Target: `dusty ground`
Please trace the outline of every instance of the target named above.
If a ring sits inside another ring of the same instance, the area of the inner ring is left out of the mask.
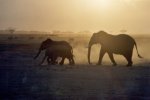
[[[133,67],[129,67],[123,66],[127,63],[125,62],[122,63],[115,67],[111,66],[111,64],[104,61],[104,65],[100,66],[92,65],[88,65],[86,58],[80,58],[79,53],[78,55],[76,47],[74,51],[76,58],[75,56],[76,66],[71,66],[67,65],[61,66],[57,65],[53,66],[45,65],[41,66],[37,64],[41,61],[42,55],[37,60],[33,60],[33,56],[36,54],[39,43],[33,44],[29,44],[15,43],[11,44],[5,43],[1,43],[0,46],[0,100],[64,100],[68,99],[73,100],[150,100],[150,70],[149,55],[144,59],[148,59],[137,63],[138,58],[136,58],[135,63]],[[81,47],[80,52],[86,52]],[[145,55],[146,57],[146,52],[142,51],[145,49],[140,49]],[[149,44],[144,44],[146,48]],[[84,53],[83,57],[87,57]],[[138,47],[140,48],[142,44]]]

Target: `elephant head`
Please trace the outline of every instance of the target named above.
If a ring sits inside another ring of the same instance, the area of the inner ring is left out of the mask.
[[[100,43],[101,44],[103,40],[103,36],[104,37],[108,34],[106,32],[102,31],[101,31],[97,33],[93,33],[93,34],[89,42],[88,49],[88,60],[89,64],[91,64],[90,60],[90,56],[91,50],[92,45]]]
[[[53,41],[54,40],[47,38],[49,39],[47,39],[41,43],[41,45],[37,54],[34,58],[35,59],[38,57],[42,50],[44,50],[50,46],[48,45],[51,45]]]

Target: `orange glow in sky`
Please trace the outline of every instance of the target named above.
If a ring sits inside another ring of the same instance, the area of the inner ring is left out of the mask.
[[[16,29],[27,30],[31,30],[50,31],[54,30],[67,31],[82,31],[86,30],[93,31],[103,30],[114,31],[119,31],[125,29],[132,33],[146,33],[150,32],[150,27],[149,29],[150,23],[150,0],[0,0],[0,29],[5,29],[9,27],[15,27]]]

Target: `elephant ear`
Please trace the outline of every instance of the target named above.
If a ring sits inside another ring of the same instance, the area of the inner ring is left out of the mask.
[[[103,34],[108,34],[108,33],[102,30],[102,31],[97,32]]]
[[[49,44],[53,42],[53,40],[49,38],[46,39],[46,40],[41,43],[44,45],[45,45]]]
[[[49,38],[47,40],[48,42],[52,42],[53,40]]]
[[[104,31],[100,31],[98,32],[100,36],[107,36],[108,34],[108,33]]]
[[[46,49],[49,45],[50,43],[51,45],[52,40],[49,38],[46,39],[46,40],[41,43],[40,49],[42,50]]]

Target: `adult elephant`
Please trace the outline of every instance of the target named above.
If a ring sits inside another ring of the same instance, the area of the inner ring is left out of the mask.
[[[42,51],[54,45],[61,45],[65,47],[63,48],[66,48],[72,51],[73,52],[72,46],[67,42],[65,41],[55,41],[49,38],[47,39],[41,43],[41,45],[38,51],[38,52],[34,58],[35,59],[40,55],[41,51]]]
[[[90,65],[90,56],[91,48],[93,44],[100,44],[101,46],[101,48],[99,56],[98,65],[101,65],[102,59],[105,53],[108,53],[110,59],[114,66],[117,65],[117,64],[114,59],[113,54],[119,54],[124,56],[128,62],[127,66],[132,66],[133,63],[132,60],[133,49],[135,45],[137,52],[139,58],[142,58],[139,54],[138,52],[136,43],[134,39],[130,36],[125,34],[113,35],[107,33],[103,31],[99,31],[101,32],[95,33],[93,34],[90,40],[88,48],[88,61]]]
[[[62,61],[58,64],[63,65],[64,63],[64,61],[66,57],[69,61],[69,64],[72,65],[76,64],[75,63],[73,58],[73,54],[71,50],[68,48],[67,48],[63,45],[51,45],[51,47],[48,47],[45,52],[45,55],[41,63],[42,64],[47,57],[47,59],[49,63],[51,64],[55,64],[55,60],[59,57],[63,58],[62,59]],[[49,58],[51,61],[48,60]]]

